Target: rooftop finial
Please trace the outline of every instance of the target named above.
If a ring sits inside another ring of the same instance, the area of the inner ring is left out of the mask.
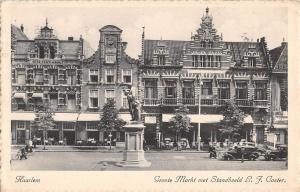
[[[283,42],[285,42],[285,38],[283,36]]]
[[[141,27],[143,28],[143,32],[142,35],[144,38],[145,32],[145,26]]]
[[[46,17],[46,27],[48,27],[48,19]]]
[[[208,15],[209,9],[207,6],[206,11],[207,16]]]

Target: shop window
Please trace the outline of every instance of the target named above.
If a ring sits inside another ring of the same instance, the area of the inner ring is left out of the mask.
[[[267,83],[261,82],[256,82],[255,85],[255,100],[267,100]]]
[[[131,84],[132,82],[132,72],[129,68],[129,70],[125,69],[122,71],[123,79],[123,83]]]
[[[89,103],[89,107],[92,108],[97,108],[98,106],[98,90],[90,90],[89,93],[89,101],[90,101]]]
[[[97,130],[98,128],[98,123],[96,122],[87,122],[87,130]]]
[[[219,95],[219,99],[230,99],[230,86],[229,82],[219,82],[219,90],[218,88]]]
[[[145,80],[145,98],[151,99],[152,98],[157,98],[158,94],[157,96],[157,81],[155,80]]]
[[[237,82],[236,85],[236,99],[247,99],[248,97],[248,93],[247,82]]]
[[[114,82],[114,70],[112,69],[107,69],[106,72],[106,83],[111,84],[115,83]]]
[[[203,81],[202,89],[201,90],[201,94],[204,95],[212,95],[212,81]]]
[[[98,70],[96,69],[90,69],[89,73],[90,77],[90,82],[97,83],[98,81],[99,73],[98,75]]]
[[[75,129],[75,124],[72,122],[64,122],[63,125],[63,129],[66,129],[71,130]]]

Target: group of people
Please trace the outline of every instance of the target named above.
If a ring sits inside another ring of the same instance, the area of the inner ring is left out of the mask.
[[[27,144],[20,149],[19,152],[19,156],[20,160],[24,159],[22,158],[27,159],[27,154],[33,152],[33,148],[36,148],[36,144],[37,144],[36,140],[33,139],[33,141],[31,140],[28,141],[28,144]]]

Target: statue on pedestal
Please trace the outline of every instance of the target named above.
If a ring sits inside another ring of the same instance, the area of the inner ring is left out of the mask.
[[[127,97],[129,109],[129,113],[130,112],[132,118],[131,121],[139,121],[140,119],[140,104],[138,100],[137,100],[135,96],[134,97],[131,90],[124,90],[125,97],[126,95]]]

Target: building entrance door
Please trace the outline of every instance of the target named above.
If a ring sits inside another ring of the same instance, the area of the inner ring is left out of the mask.
[[[74,145],[75,143],[75,131],[64,131],[63,133],[64,137],[66,140],[66,144],[69,145]]]

